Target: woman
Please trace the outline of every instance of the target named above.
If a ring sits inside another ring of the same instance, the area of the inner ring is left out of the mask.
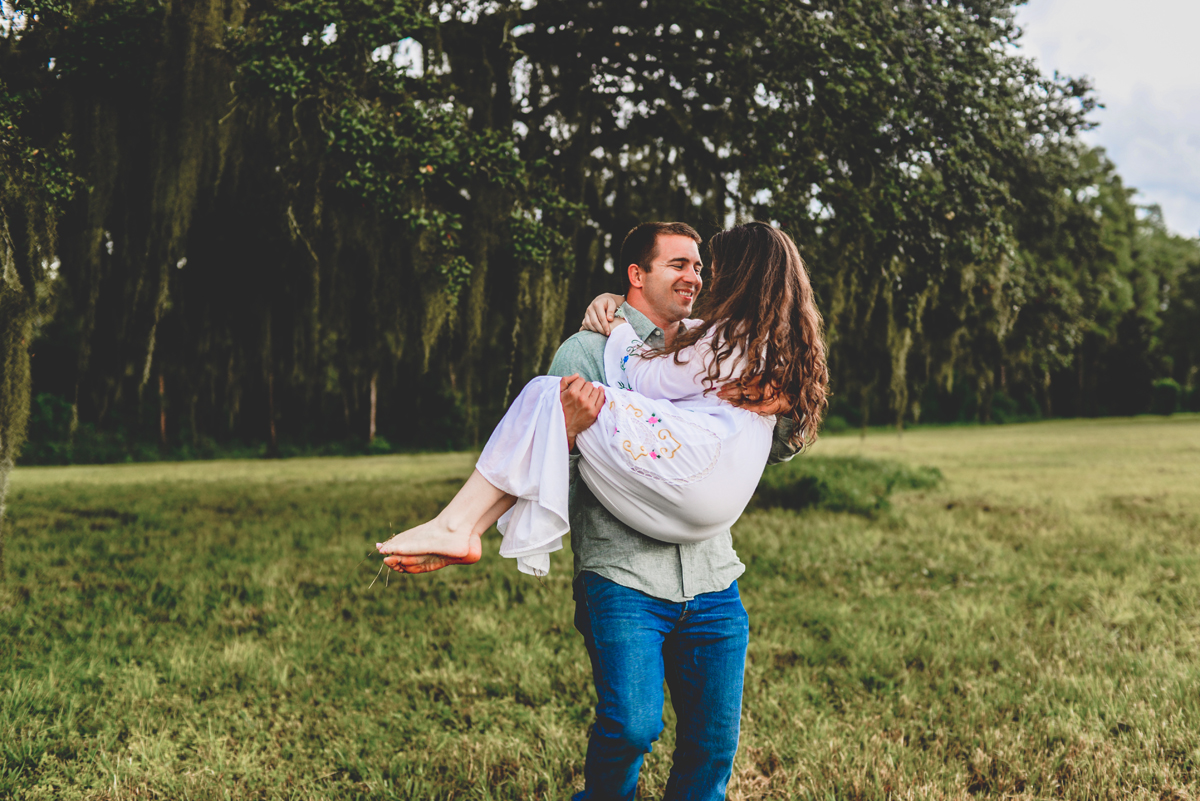
[[[806,271],[793,240],[765,223],[750,223],[716,235],[711,241],[713,284],[704,320],[693,321],[661,352],[645,352],[627,324],[614,328],[605,353],[606,387],[595,424],[579,435],[580,476],[610,512],[637,531],[670,542],[692,542],[726,530],[739,517],[757,485],[769,451],[774,419],[738,408],[716,397],[716,389],[731,385],[745,397],[778,399],[796,421],[793,445],[802,446],[813,440],[825,405],[827,374],[820,322]],[[397,568],[419,573],[448,563],[477,561],[482,533],[497,519],[504,536],[500,554],[518,558],[521,571],[544,575],[567,527],[568,446],[557,378],[541,377],[527,385],[490,438],[470,479],[438,517],[377,546]]]

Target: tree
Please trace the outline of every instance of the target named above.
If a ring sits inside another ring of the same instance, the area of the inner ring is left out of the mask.
[[[40,100],[36,86],[16,93],[0,79],[0,577],[4,572],[4,516],[9,478],[25,438],[30,402],[30,367],[29,348],[40,317],[49,311],[51,281],[59,264],[55,257],[56,225],[60,205],[73,194],[77,180],[65,166],[71,155],[63,139],[50,136],[32,121],[30,110]],[[19,63],[22,56],[9,39],[0,44],[0,59]]]

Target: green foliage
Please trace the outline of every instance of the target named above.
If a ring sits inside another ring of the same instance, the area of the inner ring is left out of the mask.
[[[1150,410],[1153,380],[1169,375],[1185,383],[1192,357],[1187,335],[1176,334],[1195,316],[1189,307],[1188,265],[1200,260],[1200,241],[1170,235],[1155,208],[1139,209],[1130,200],[1133,190],[1126,187],[1103,152],[1070,144],[1036,153],[1043,175],[1024,184],[1021,212],[1014,220],[1021,249],[1005,268],[1000,284],[972,284],[971,314],[965,331],[944,341],[960,354],[951,369],[932,375],[949,393],[966,383],[983,398],[1031,398],[1016,415],[1138,414]],[[1013,410],[980,402],[968,417],[1012,419]],[[920,419],[948,419],[926,413],[935,408],[921,397]],[[926,374],[927,362],[909,363],[914,375]]]
[[[199,459],[261,459],[267,455],[266,445],[234,441],[218,442],[201,434],[184,433],[180,441],[165,448],[145,441],[124,430],[101,430],[91,423],[80,423],[72,427],[73,406],[64,399],[50,393],[38,393],[32,400],[28,422],[28,437],[20,453],[21,465],[117,464],[143,462],[183,461]],[[385,455],[398,451],[385,437],[377,436],[369,443],[357,438],[322,442],[316,445],[285,438],[278,443],[279,455],[286,458],[332,456]],[[463,424],[460,416],[446,415],[451,419],[430,419],[430,428],[442,429]],[[423,445],[444,449],[452,448],[457,443],[452,437],[439,439],[436,433]]]
[[[42,95],[38,90],[12,91],[4,80],[0,78],[0,169],[11,192],[16,193],[18,188],[25,194],[22,201],[35,207],[41,206],[56,213],[73,197],[82,184],[81,178],[71,171],[70,164],[74,155],[68,145],[68,137],[64,134],[48,141],[37,141],[25,129],[37,126],[28,119],[42,101]],[[17,198],[9,198],[9,203],[15,203]]]
[[[1002,392],[997,392],[993,394],[991,401],[991,414],[993,422],[1002,423],[1016,422],[1019,416],[1018,403],[1006,394]]]
[[[447,294],[452,298],[457,298],[460,293],[469,282],[473,270],[471,265],[464,255],[459,254],[452,257],[438,265],[438,270],[445,282]]]
[[[402,40],[429,39],[436,25],[420,3],[375,4],[307,0],[280,5],[247,21],[232,34],[230,44],[246,94],[291,99],[294,113],[309,115],[324,134],[326,168],[337,176],[335,186],[349,195],[352,202],[378,210],[386,224],[403,220],[428,245],[426,256],[434,262],[449,297],[456,300],[473,272],[461,235],[465,213],[461,199],[492,185],[521,203],[529,180],[509,132],[470,125],[469,110],[450,96],[431,71],[419,78],[395,68],[388,60]],[[529,201],[551,207],[562,204],[555,190],[543,186]],[[561,242],[563,237],[537,221],[530,221],[534,237]]]
[[[514,255],[521,264],[529,266],[554,265],[554,269],[561,275],[567,272],[565,260],[561,256],[567,249],[567,241],[557,230],[541,224],[533,215],[525,211],[516,211],[510,219],[510,233]]]
[[[822,432],[826,432],[832,434],[843,433],[850,429],[849,421],[843,416],[838,414],[828,414],[822,422]]]
[[[1152,413],[1162,415],[1171,415],[1180,409],[1182,390],[1179,384],[1171,378],[1154,381],[1151,408]]]
[[[386,3],[356,2],[335,3],[324,0],[273,3],[231,32],[230,46],[235,50],[240,72],[248,90],[286,96],[295,99],[354,89],[343,85],[348,74],[359,73],[364,52],[380,45],[395,43],[408,37],[426,35],[431,32],[434,21],[426,12],[423,4],[406,0],[392,0]],[[408,82],[379,63],[369,68],[376,79],[401,88]]]
[[[39,393],[32,399],[28,425],[29,438],[21,454],[23,463],[32,464],[55,465],[70,464],[72,460],[71,434],[72,408],[71,404],[58,396],[48,393]]]
[[[1146,225],[1149,235],[1143,238],[1142,254],[1144,260],[1154,264],[1159,294],[1159,311],[1162,325],[1158,332],[1163,356],[1169,364],[1169,372],[1180,384],[1195,390],[1200,387],[1200,283],[1200,240],[1168,235],[1160,217],[1154,214],[1152,209]]]
[[[896,462],[875,460],[858,457],[830,457],[802,455],[783,465],[766,470],[752,503],[753,507],[799,510],[818,509],[872,516],[891,510],[890,496],[896,491],[933,489],[943,482],[942,473],[935,467],[912,468]]]
[[[376,436],[369,444],[367,450],[370,455],[383,455],[393,453],[393,448],[389,441],[380,436]]]
[[[157,51],[162,44],[165,9],[161,2],[138,0],[116,0],[98,5],[91,14],[76,14],[69,3],[58,4],[55,22],[64,31],[47,37],[46,44],[54,43],[55,72],[62,78],[99,91],[115,91],[126,95],[149,86],[156,77]]]

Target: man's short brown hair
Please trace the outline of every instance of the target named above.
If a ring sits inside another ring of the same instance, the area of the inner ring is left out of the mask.
[[[656,255],[656,242],[659,235],[676,235],[689,237],[699,244],[703,241],[696,230],[688,224],[680,222],[646,222],[635,227],[625,236],[620,253],[620,268],[627,273],[628,264],[636,264],[643,270],[648,272]]]

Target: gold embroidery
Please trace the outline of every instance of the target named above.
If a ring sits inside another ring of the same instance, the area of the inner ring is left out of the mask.
[[[663,429],[658,432],[658,438],[665,442],[668,438],[675,444],[675,448],[668,454],[666,452],[669,448],[663,448],[661,452],[669,458],[674,458],[677,452],[681,449],[682,445],[667,429]]]
[[[634,462],[648,454],[643,446],[639,445],[639,453],[635,455],[632,450],[632,444],[630,440],[625,440],[623,444],[623,450],[629,454],[632,458]]]
[[[640,418],[643,416],[643,410],[634,407],[631,403],[624,407],[628,410],[632,409],[635,417]]]

